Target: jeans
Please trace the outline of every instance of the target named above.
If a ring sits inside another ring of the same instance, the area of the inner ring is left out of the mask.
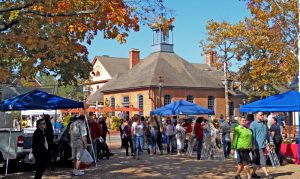
[[[169,154],[170,150],[170,146],[171,148],[171,152],[175,152],[175,135],[169,135],[171,136],[167,136],[167,151]]]
[[[156,144],[157,136],[157,132],[156,130],[154,134],[151,134],[151,139],[149,145],[148,143],[149,148],[153,149],[154,151],[156,148]]]
[[[92,143],[94,151],[93,151],[91,148],[92,152],[90,152],[95,161],[97,161],[97,160],[99,156],[99,154],[97,148],[97,139],[92,142]],[[95,155],[96,158],[94,158]]]
[[[224,155],[226,159],[230,154],[231,148],[231,142],[226,142],[224,139],[222,143],[223,143],[223,145]]]
[[[135,151],[136,155],[140,155],[141,151],[142,153],[143,148],[143,144],[144,140],[143,142],[143,136],[134,136],[135,138]]]
[[[202,146],[203,144],[203,140],[201,139],[197,139],[197,159],[200,160],[201,156]]]

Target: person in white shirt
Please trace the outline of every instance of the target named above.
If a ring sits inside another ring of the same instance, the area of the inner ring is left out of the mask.
[[[269,130],[271,127],[271,122],[273,117],[275,117],[275,116],[271,111],[270,115],[268,115],[267,122],[267,126]]]
[[[132,128],[132,133],[135,143],[135,156],[138,161],[140,158],[141,153],[143,149],[144,137],[144,128],[143,124],[138,116],[136,119],[135,117],[135,122],[133,122],[132,126],[131,130]]]

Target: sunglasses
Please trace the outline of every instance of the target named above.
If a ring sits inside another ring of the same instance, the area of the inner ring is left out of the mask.
[[[41,124],[47,124],[45,122],[43,123],[38,123]]]

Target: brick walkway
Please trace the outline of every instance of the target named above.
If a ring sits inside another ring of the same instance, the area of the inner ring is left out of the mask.
[[[212,178],[214,179],[233,178],[235,174],[235,162],[233,159],[229,159],[223,162],[217,161],[199,161],[195,160],[195,156],[192,157],[171,155],[164,155],[148,156],[145,151],[140,160],[136,160],[131,157],[125,157],[125,151],[117,148],[119,143],[112,143],[112,150],[116,155],[108,160],[104,159],[98,163],[98,167],[94,166],[86,169],[86,175],[79,177],[75,177],[71,175],[71,168],[61,167],[56,169],[54,172],[46,171],[44,175],[43,179],[56,179],[75,178],[84,179],[95,178],[99,179],[136,178],[158,179],[159,178],[174,178],[178,179],[185,178]],[[276,169],[268,167],[268,170],[278,179],[300,179],[300,167],[297,165],[289,164]],[[11,179],[24,178],[28,179],[33,178],[34,172],[30,171],[22,172],[12,174],[3,178]],[[262,171],[260,169],[257,174],[262,175]],[[242,177],[246,178],[245,174],[243,173]]]

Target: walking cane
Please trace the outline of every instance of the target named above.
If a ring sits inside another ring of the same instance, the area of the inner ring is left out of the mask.
[[[111,142],[110,137],[110,133],[108,133],[109,137],[109,149],[111,149]]]

